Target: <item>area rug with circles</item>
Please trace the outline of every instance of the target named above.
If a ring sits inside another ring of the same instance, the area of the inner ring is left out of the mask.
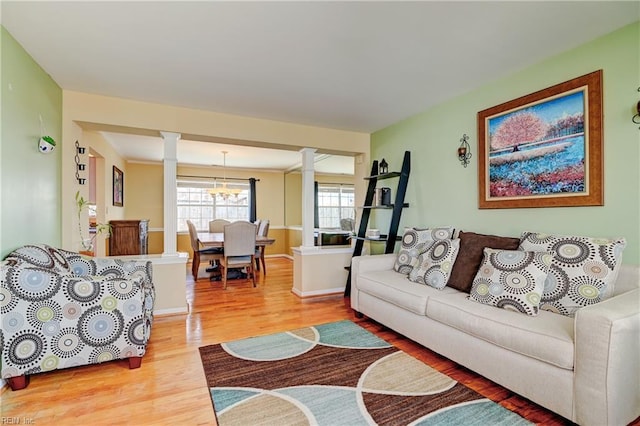
[[[386,342],[351,321],[341,321],[289,331],[202,347],[199,350],[217,421],[220,426],[243,425],[441,425],[530,425],[525,419],[439,372]]]

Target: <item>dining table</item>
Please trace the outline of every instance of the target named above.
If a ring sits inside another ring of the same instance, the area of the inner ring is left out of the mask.
[[[198,239],[203,246],[208,247],[224,247],[224,232],[198,232],[197,235]],[[267,236],[256,235],[256,247],[265,246],[274,244],[275,239]]]

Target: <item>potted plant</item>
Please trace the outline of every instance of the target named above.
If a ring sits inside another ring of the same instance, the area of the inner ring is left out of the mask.
[[[81,254],[92,256],[94,255],[94,245],[96,237],[103,232],[108,232],[112,229],[110,224],[96,223],[95,227],[96,231],[90,238],[84,238],[82,227],[81,213],[83,209],[88,208],[89,202],[77,191],[75,195],[76,207],[77,207],[78,227],[80,237],[83,250],[80,251]]]
[[[56,143],[54,139],[50,136],[42,136],[39,140],[38,146],[41,153],[48,153],[52,152],[55,148],[56,147]]]

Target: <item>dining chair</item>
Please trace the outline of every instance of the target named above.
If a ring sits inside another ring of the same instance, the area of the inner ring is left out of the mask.
[[[355,228],[355,220],[351,218],[344,218],[340,220],[340,224],[341,230],[345,231],[354,232]]]
[[[255,260],[256,230],[255,224],[247,221],[236,221],[224,227],[224,254],[223,269],[222,273],[223,277],[223,289],[227,289],[227,276],[229,268],[240,268],[245,267],[247,271],[247,277],[251,275],[254,287],[256,287],[256,280],[254,264]]]
[[[225,226],[231,223],[230,221],[223,219],[214,219],[209,222],[209,232],[214,233],[222,233],[224,230],[224,226]]]
[[[261,270],[260,263],[262,264],[262,271],[264,275],[266,275],[265,252],[265,248],[264,244],[263,246],[256,246],[255,251],[255,258],[256,268],[259,272]],[[258,236],[262,236],[267,237],[269,232],[270,222],[269,220],[261,220],[257,233]]]
[[[191,246],[193,250],[192,275],[193,273],[194,280],[197,280],[199,267],[201,260],[220,261],[224,258],[224,254],[217,248],[201,248],[197,235],[197,231],[194,224],[189,219],[187,221],[190,237]]]

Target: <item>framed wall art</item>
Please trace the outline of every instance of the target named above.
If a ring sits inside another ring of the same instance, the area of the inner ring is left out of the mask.
[[[123,206],[123,199],[124,181],[123,172],[115,166],[113,166],[113,205],[121,207]]]
[[[594,72],[478,112],[479,174],[479,209],[576,206],[596,206],[604,204],[603,182],[602,108],[602,69]]]

